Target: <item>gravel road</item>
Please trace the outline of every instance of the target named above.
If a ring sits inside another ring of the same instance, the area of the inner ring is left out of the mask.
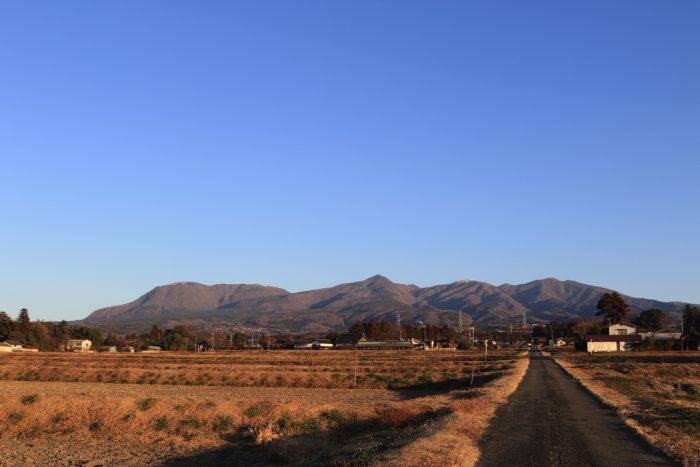
[[[626,467],[676,465],[671,461],[650,447],[630,428],[626,426],[613,410],[603,405],[567,374],[550,358],[531,351],[529,369],[519,387],[508,402],[497,411],[496,416],[481,443],[482,454],[479,467],[554,466],[568,467],[583,466],[613,466]]]

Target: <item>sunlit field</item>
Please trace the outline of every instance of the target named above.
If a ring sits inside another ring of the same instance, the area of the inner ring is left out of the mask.
[[[495,352],[485,361],[482,353],[457,351],[409,352],[300,351],[261,351],[257,352],[129,354],[11,354],[0,357],[0,389],[5,395],[0,414],[7,423],[0,437],[9,449],[21,449],[25,440],[51,440],[58,442],[93,440],[118,440],[125,445],[150,445],[172,462],[202,462],[228,458],[254,465],[270,463],[301,464],[312,462],[341,465],[403,462],[417,446],[434,436],[446,436],[459,430],[454,442],[472,446],[472,451],[453,452],[462,459],[476,459],[475,445],[496,405],[506,399],[491,393],[499,382],[521,377],[523,361],[512,352]],[[149,459],[136,458],[124,462],[137,464]],[[438,452],[432,454],[436,460],[445,458]]]

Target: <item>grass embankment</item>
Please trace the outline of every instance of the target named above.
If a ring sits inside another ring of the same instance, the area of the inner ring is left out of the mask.
[[[605,403],[617,409],[623,420],[638,432],[651,444],[663,450],[666,454],[687,466],[700,466],[700,354],[664,353],[611,354],[607,355],[561,354],[554,355],[560,365]]]
[[[0,407],[0,418],[7,421],[0,439],[28,440],[42,438],[61,440],[104,439],[171,446],[175,454],[196,456],[205,451],[226,451],[241,463],[269,463],[306,464],[312,462],[341,465],[394,464],[437,462],[447,465],[467,465],[478,458],[476,443],[496,407],[522,376],[527,360],[514,360],[512,354],[502,353],[485,363],[477,355],[464,352],[436,353],[361,353],[358,362],[358,373],[370,387],[381,385],[387,387],[399,377],[406,380],[394,390],[376,391],[351,390],[327,391],[327,383],[336,381],[347,386],[348,374],[354,379],[354,355],[350,352],[313,352],[290,355],[280,352],[281,363],[274,362],[270,355],[255,353],[191,358],[176,355],[141,358],[105,358],[101,355],[22,358],[7,358],[3,362],[33,362],[32,374],[49,375],[88,381],[85,392],[60,393],[58,387],[69,386],[74,391],[76,384],[4,383],[14,388]],[[202,397],[203,387],[178,386],[177,395],[161,395],[166,386],[133,386],[141,396],[110,396],[111,389],[128,388],[120,384],[88,384],[92,377],[106,372],[103,362],[118,363],[117,373],[140,374],[144,371],[217,372],[229,375],[209,397]],[[227,397],[228,382],[237,380],[236,372],[242,365],[246,372],[259,371],[258,381],[275,381],[274,374],[293,379],[301,375],[323,389],[269,389],[264,397],[254,398],[246,388],[246,398]],[[4,367],[2,371],[10,376],[21,369]],[[43,373],[39,366],[42,361],[54,364]],[[441,449],[441,445],[454,447],[454,453]],[[33,392],[16,392],[24,385]],[[232,362],[228,373],[222,366]],[[471,386],[472,369],[476,376]],[[368,395],[358,400],[357,393]]]
[[[486,430],[498,407],[503,404],[516,389],[522,380],[529,366],[529,359],[525,353],[521,353],[518,358],[511,360],[510,369],[499,378],[487,383],[481,388],[453,391],[448,396],[449,414],[427,429],[415,440],[402,449],[392,453],[383,460],[391,465],[414,466],[437,465],[474,466],[480,457],[478,442]]]

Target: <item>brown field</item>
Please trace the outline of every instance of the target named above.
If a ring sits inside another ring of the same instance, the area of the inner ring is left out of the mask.
[[[182,465],[229,463],[260,465],[273,463],[300,465],[316,464],[337,465],[409,464],[420,459],[450,465],[468,465],[478,458],[476,443],[496,408],[516,387],[527,366],[527,359],[505,352],[492,354],[485,363],[481,354],[465,352],[358,352],[357,357],[357,382],[355,386],[355,351],[269,351],[198,354],[13,354],[0,356],[0,390],[3,394],[0,417],[8,422],[0,433],[0,465],[50,465],[71,463],[117,465],[169,464]]]
[[[554,355],[559,363],[570,373],[579,380],[603,401],[615,407],[626,422],[644,436],[648,441],[685,465],[696,466],[700,464],[700,352],[640,352],[638,353],[589,355],[581,353],[560,353]]]
[[[406,353],[367,351],[358,353],[356,387],[354,377],[355,353],[351,351],[275,351],[242,352],[203,353],[118,354],[68,353],[10,354],[0,368],[0,380],[21,381],[46,381],[165,385],[199,385],[220,386],[348,389],[357,387],[363,389],[430,389],[452,384],[471,374],[471,364],[465,367],[465,362],[479,359],[477,353],[471,360],[462,352],[410,352]],[[500,370],[498,362],[502,357],[494,356],[485,367],[477,360],[477,369],[482,377]]]

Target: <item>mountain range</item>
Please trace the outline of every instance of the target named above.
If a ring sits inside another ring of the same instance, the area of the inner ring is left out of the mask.
[[[346,330],[353,321],[388,318],[393,320],[399,312],[403,323],[457,324],[461,310],[464,325],[475,323],[479,326],[521,326],[524,314],[529,323],[555,320],[566,321],[595,318],[596,305],[601,296],[611,289],[549,278],[518,285],[505,284],[496,286],[480,281],[466,280],[428,287],[395,283],[379,274],[365,280],[321,289],[292,293],[280,288],[247,284],[221,284],[209,286],[193,282],[181,282],[157,287],[130,303],[96,310],[79,323],[114,332],[124,332],[148,328],[154,324],[167,327],[183,324],[199,329],[229,328],[233,327],[264,328],[281,331],[324,332]],[[652,307],[662,309],[674,320],[679,320],[685,303],[660,301],[623,295],[633,314]]]

